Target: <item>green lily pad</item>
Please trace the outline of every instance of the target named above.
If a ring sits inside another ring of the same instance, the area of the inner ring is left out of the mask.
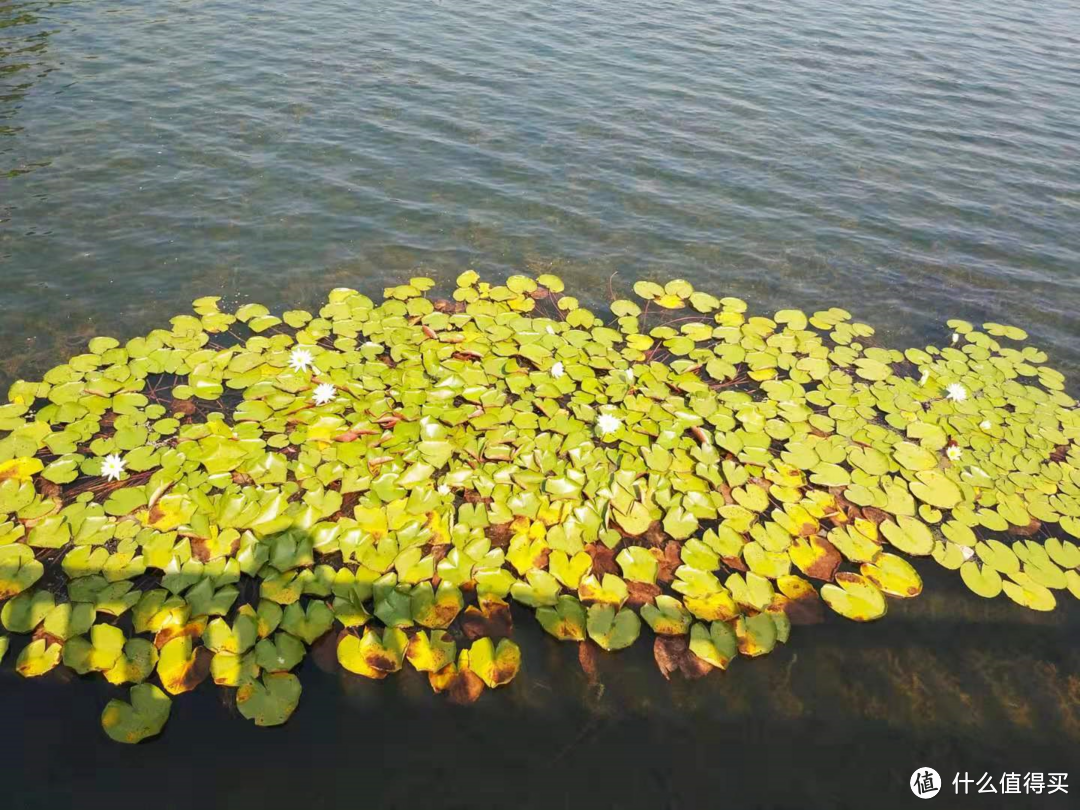
[[[1002,579],[999,573],[991,567],[979,565],[975,560],[969,560],[960,566],[961,577],[965,585],[976,594],[985,598],[994,598],[1001,593],[1003,586]]]
[[[66,641],[89,631],[94,622],[96,615],[96,610],[93,604],[81,603],[66,603],[58,604],[47,613],[43,621],[43,628],[47,634],[62,641]]]
[[[887,606],[881,591],[871,582],[862,576],[846,573],[838,573],[836,577],[836,584],[828,583],[822,587],[820,593],[822,598],[833,610],[846,618],[856,621],[870,621],[881,618],[885,614]]]
[[[928,527],[920,521],[912,517],[899,515],[895,522],[891,520],[883,522],[880,526],[880,530],[890,544],[905,553],[915,556],[924,556],[930,554],[933,549],[933,537]]]
[[[1019,605],[1036,611],[1045,612],[1053,610],[1056,606],[1056,599],[1051,590],[1037,583],[1024,573],[1010,574],[1011,580],[1002,580],[1002,586],[1006,596]]]
[[[55,605],[53,595],[47,591],[24,592],[5,603],[0,614],[0,620],[6,630],[15,633],[30,633],[41,624]]]
[[[306,610],[297,602],[292,604],[285,608],[280,627],[310,645],[327,632],[333,626],[334,614],[324,601],[313,600],[308,603]]]
[[[582,578],[590,571],[592,564],[592,559],[588,553],[581,551],[571,557],[564,551],[556,550],[550,554],[548,562],[548,570],[565,588],[576,589]]]
[[[936,470],[928,470],[917,473],[917,480],[912,483],[910,488],[913,495],[920,500],[929,505],[941,509],[951,509],[962,501],[963,496],[959,487],[941,472]]]
[[[578,599],[571,595],[560,595],[554,607],[541,607],[536,611],[537,618],[544,630],[559,640],[584,641],[587,636],[586,624],[587,620],[586,611]]]
[[[631,546],[623,549],[616,558],[626,580],[654,584],[659,568],[658,560],[645,548],[638,546]]]
[[[260,679],[247,682],[240,685],[236,694],[236,705],[240,714],[258,726],[275,726],[284,724],[292,715],[298,704],[302,690],[300,680],[288,672],[277,672],[264,674]]]
[[[637,638],[640,633],[641,622],[637,614],[632,610],[624,608],[617,611],[612,604],[597,604],[591,606],[588,611],[587,628],[589,637],[605,650],[612,651],[623,649],[631,645]]]
[[[919,595],[922,591],[923,584],[920,576],[910,564],[900,557],[883,552],[872,563],[864,563],[860,568],[860,573],[883,593],[890,596],[901,598],[909,598]]]
[[[244,694],[252,716],[280,723],[292,710],[288,672],[338,623],[337,654],[345,669],[376,679],[401,669],[405,656],[456,703],[470,703],[517,668],[521,651],[500,642],[513,625],[505,598],[534,609],[542,628],[555,638],[620,650],[650,624],[660,670],[693,675],[771,650],[789,637],[791,620],[817,621],[823,600],[842,616],[865,621],[885,614],[885,596],[912,597],[923,587],[909,557],[930,555],[982,597],[1004,595],[1026,609],[1051,610],[1066,590],[1080,598],[1080,417],[1062,376],[1036,347],[1005,345],[1027,336],[1019,327],[951,321],[944,345],[897,350],[869,344],[875,330],[839,307],[758,315],[740,298],[714,296],[678,279],[633,284],[638,303],[612,295],[612,321],[593,313],[552,274],[487,282],[471,271],[460,274],[451,302],[429,299],[435,280],[418,277],[385,287],[380,300],[340,287],[317,310],[274,313],[256,302],[226,313],[218,296],[202,297],[164,327],[125,343],[103,337],[36,380],[12,384],[0,417],[0,619],[8,631],[38,634],[20,660],[24,674],[42,674],[62,658],[78,672],[102,671],[112,683],[139,683],[156,671],[166,692],[185,692],[207,676]],[[50,566],[60,577],[66,605],[36,586]],[[127,639],[111,621],[130,612],[133,631],[154,637]],[[258,609],[237,602],[257,591]],[[458,651],[461,634],[475,643]]]
[[[448,628],[464,607],[464,600],[460,588],[444,580],[435,591],[428,582],[418,584],[410,593],[410,609],[413,620],[423,627],[434,629]]]
[[[767,654],[773,650],[779,638],[776,624],[769,613],[761,613],[754,616],[740,617],[735,622],[735,633],[740,654],[750,657],[755,657]]]
[[[481,638],[474,642],[469,651],[469,667],[484,683],[487,687],[493,689],[508,684],[518,674],[521,664],[521,651],[517,644],[506,638],[502,639],[496,648],[490,638]]]
[[[701,659],[722,670],[726,669],[730,662],[739,654],[739,643],[735,632],[728,623],[721,621],[715,621],[707,625],[698,622],[692,626],[690,634],[690,650]]]
[[[95,624],[90,631],[90,639],[80,636],[71,639],[65,643],[63,651],[63,663],[81,675],[94,671],[104,672],[113,668],[121,655],[126,640],[120,628],[105,624]]]
[[[126,641],[120,654],[113,666],[104,672],[105,678],[114,685],[122,685],[128,683],[138,684],[146,680],[155,670],[158,660],[158,650],[148,639],[134,638]]]
[[[530,607],[552,606],[556,605],[560,589],[558,581],[548,572],[538,569],[531,569],[526,575],[526,581],[517,581],[511,588],[511,596],[518,602]]]
[[[130,703],[114,699],[107,704],[101,716],[101,725],[108,736],[116,742],[128,744],[135,744],[160,733],[168,719],[171,709],[171,700],[159,689],[153,685],[139,683],[130,689]]]
[[[286,672],[295,668],[305,658],[306,650],[303,642],[286,632],[279,632],[270,637],[261,639],[255,646],[255,662],[258,667],[269,672]]]
[[[362,639],[350,634],[344,635],[339,642],[337,649],[338,662],[348,671],[374,679],[383,679],[388,674],[399,671],[409,642],[408,638],[402,630],[390,627],[385,630],[381,637],[372,628],[366,627]]]
[[[169,640],[160,650],[157,668],[157,674],[165,691],[174,695],[193,690],[209,673],[209,661],[205,668],[201,665],[200,658],[189,634]]]
[[[646,604],[641,609],[641,618],[649,625],[653,632],[659,635],[684,635],[689,632],[690,626],[693,618],[689,612],[678,599],[667,595],[660,595],[655,598],[655,604]]]
[[[410,638],[406,653],[406,657],[416,670],[424,672],[437,672],[454,663],[457,653],[456,644],[451,636],[444,630],[433,630],[430,635],[425,631],[421,630]]]
[[[241,654],[252,648],[258,639],[258,621],[256,617],[248,613],[241,613],[236,618],[231,628],[224,619],[216,618],[209,622],[202,635],[203,644],[208,649],[215,652],[226,652],[236,654]]]
[[[44,567],[38,560],[34,559],[33,551],[26,546],[21,545],[0,545],[0,600],[4,600],[22,593],[36,583],[44,575]]]
[[[894,460],[906,469],[914,471],[923,471],[932,470],[938,466],[938,457],[933,453],[916,444],[904,441],[897,444],[892,451]]]
[[[25,678],[38,677],[45,674],[53,669],[59,664],[62,650],[60,644],[49,642],[45,637],[33,641],[22,650],[16,661],[16,671]]]

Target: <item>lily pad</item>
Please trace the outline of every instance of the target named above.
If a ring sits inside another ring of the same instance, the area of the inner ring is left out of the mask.
[[[386,675],[400,670],[409,642],[408,638],[403,631],[397,628],[387,628],[381,636],[372,628],[366,627],[362,639],[350,634],[345,634],[337,645],[337,657],[342,666],[349,671],[373,679],[384,679]]]
[[[313,600],[308,603],[306,610],[298,603],[294,603],[285,608],[280,628],[299,638],[309,645],[313,644],[320,637],[331,629],[334,619],[334,614],[324,601]]]
[[[379,301],[349,288],[334,289],[318,310],[275,313],[254,301],[227,313],[221,297],[202,297],[163,328],[125,342],[103,337],[38,379],[14,383],[0,414],[0,617],[9,632],[36,634],[16,665],[25,674],[42,674],[62,659],[78,672],[102,671],[111,683],[141,683],[156,670],[166,692],[185,692],[211,673],[258,722],[283,723],[295,705],[292,675],[312,644],[319,662],[332,643],[344,668],[377,679],[400,669],[406,657],[455,703],[468,704],[518,669],[510,596],[557,639],[576,641],[587,673],[596,649],[624,649],[648,622],[660,671],[698,678],[736,656],[763,655],[788,639],[791,625],[821,622],[824,607],[863,622],[885,614],[885,596],[914,597],[923,585],[909,558],[927,555],[984,598],[1005,594],[1024,609],[1051,610],[1064,592],[1080,595],[1080,424],[1076,403],[1041,349],[1005,344],[1027,337],[1020,327],[950,321],[942,347],[895,349],[869,344],[875,330],[840,307],[759,315],[740,299],[715,296],[679,279],[637,282],[634,302],[619,296],[612,278],[612,321],[593,313],[552,274],[487,282],[470,270],[460,275],[451,302],[429,298],[435,280],[416,276],[385,288]],[[49,566],[61,578],[36,591]],[[154,639],[123,637],[129,612],[133,631]],[[258,606],[237,604],[257,592]]]
[[[872,582],[860,575],[839,572],[836,576],[836,584],[829,583],[823,586],[820,592],[823,599],[833,610],[846,618],[856,621],[872,621],[883,617],[887,608],[885,600],[881,592]]]
[[[135,744],[160,733],[168,719],[171,709],[171,700],[155,685],[139,683],[130,689],[130,703],[115,699],[109,701],[101,715],[101,725],[108,736],[116,742],[128,744]]]
[[[903,559],[892,554],[882,553],[871,563],[864,563],[860,568],[860,573],[886,595],[903,598],[909,598],[921,594],[923,585],[921,578],[912,566]]]
[[[433,630],[430,635],[425,631],[421,630],[410,638],[406,653],[406,657],[416,670],[424,672],[437,672],[454,663],[457,652],[456,644],[451,636],[444,630]]]
[[[735,635],[737,639],[739,652],[748,657],[755,657],[767,654],[773,650],[778,640],[777,626],[770,614],[766,613],[761,613],[754,616],[740,617],[735,622]]]
[[[960,488],[942,472],[935,470],[927,470],[916,474],[917,480],[912,483],[910,488],[913,495],[920,500],[929,505],[941,509],[951,509],[960,503],[963,497]]]
[[[44,568],[40,561],[35,560],[33,551],[25,545],[17,544],[10,545],[0,545],[0,600],[8,599],[25,591],[37,582],[44,574]]]
[[[191,636],[186,635],[169,640],[160,650],[157,670],[158,676],[166,692],[175,695],[192,690],[208,676],[210,657],[202,655],[195,648]]]
[[[482,638],[473,643],[469,651],[469,667],[488,687],[493,689],[508,684],[518,674],[521,664],[521,650],[511,639],[502,639],[496,648],[490,638]]]
[[[993,598],[999,595],[1003,588],[1003,582],[999,573],[991,567],[980,565],[975,560],[969,560],[960,566],[961,577],[965,585],[976,594],[985,598]]]
[[[115,626],[104,624],[95,624],[90,631],[90,639],[80,636],[71,639],[63,646],[63,663],[81,675],[93,671],[103,672],[112,669],[119,659],[126,641],[122,630]]]
[[[305,658],[306,650],[303,642],[287,632],[279,632],[270,637],[262,639],[255,645],[255,664],[260,668],[269,672],[286,672],[295,668]]]
[[[113,666],[104,672],[105,678],[114,685],[122,685],[126,683],[142,683],[154,672],[158,659],[158,652],[153,643],[145,639],[133,638],[126,641],[121,652]]]
[[[933,536],[928,527],[916,518],[900,515],[895,522],[891,520],[883,522],[880,526],[880,530],[889,543],[901,551],[913,556],[925,556],[932,552],[934,544]]]
[[[587,636],[587,621],[586,610],[574,596],[568,595],[560,595],[555,607],[542,607],[537,610],[537,618],[544,630],[559,640],[576,641],[580,642],[585,640]]]
[[[421,583],[414,588],[410,595],[410,609],[413,620],[423,627],[434,629],[448,628],[464,607],[464,601],[461,589],[445,580],[440,582],[437,590],[433,590],[431,584],[427,582]]]
[[[646,604],[641,609],[641,617],[657,635],[684,635],[689,632],[693,617],[679,599],[666,595],[660,595],[655,598],[655,604]]]
[[[62,650],[60,644],[51,642],[44,638],[41,638],[33,641],[22,650],[16,661],[16,671],[25,678],[38,677],[45,674],[53,669],[59,664]]]
[[[623,649],[631,645],[639,635],[641,622],[636,613],[630,609],[624,608],[617,611],[612,604],[594,604],[588,609],[587,628],[589,637],[605,650],[612,651]]]
[[[258,726],[275,726],[284,724],[292,715],[298,704],[302,690],[300,680],[288,672],[279,672],[264,674],[260,679],[247,682],[240,685],[236,694],[236,706],[241,715],[254,722]]]
[[[53,595],[47,591],[35,591],[22,593],[4,604],[0,616],[4,628],[13,633],[30,633],[40,624],[55,606]]]
[[[733,628],[726,622],[715,621],[710,624],[695,623],[691,629],[690,636],[690,648],[693,653],[713,666],[722,670],[727,668],[728,664],[739,654],[739,640]]]

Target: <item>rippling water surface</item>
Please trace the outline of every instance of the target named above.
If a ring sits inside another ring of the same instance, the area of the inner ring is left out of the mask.
[[[446,281],[468,266],[490,274],[553,269],[584,299],[599,304],[609,283],[682,275],[709,292],[742,296],[757,310],[845,306],[895,347],[941,340],[945,317],[1018,322],[1071,375],[1080,370],[1080,3],[792,0],[784,3],[681,2],[326,2],[162,0],[120,2],[0,2],[0,385],[44,371],[94,334],[132,335],[162,324],[199,295],[312,307],[334,285],[374,292],[419,268]],[[25,734],[0,788],[14,791],[15,807],[65,806],[73,789],[159,807],[225,797],[229,806],[380,805],[577,807],[671,806],[903,806],[908,775],[917,764],[953,771],[1064,770],[1080,764],[1080,666],[1076,610],[1040,620],[958,600],[902,609],[874,629],[841,625],[803,631],[785,651],[699,685],[667,687],[654,672],[621,658],[602,697],[582,687],[572,658],[538,638],[525,661],[534,675],[472,714],[454,712],[407,686],[326,683],[334,677],[305,664],[305,700],[288,730],[258,733],[218,704],[212,689],[180,702],[162,741],[121,755],[98,744],[96,685],[22,684],[0,671],[7,743]],[[1063,806],[1060,794],[1032,806]]]

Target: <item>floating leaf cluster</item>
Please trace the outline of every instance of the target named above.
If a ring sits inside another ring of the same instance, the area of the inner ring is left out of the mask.
[[[38,381],[14,383],[0,412],[0,616],[6,632],[31,636],[14,661],[19,674],[34,678],[60,665],[131,688],[129,701],[112,700],[101,715],[108,736],[129,744],[160,733],[176,696],[208,679],[234,691],[237,711],[260,726],[285,723],[301,698],[296,670],[312,647],[326,644],[344,670],[377,680],[410,665],[460,704],[513,680],[521,665],[509,603],[528,606],[551,637],[609,651],[627,648],[648,624],[662,673],[695,677],[787,642],[792,625],[820,621],[825,607],[857,622],[881,618],[890,599],[916,596],[923,582],[906,557],[931,556],[982,598],[1006,597],[1027,608],[1050,611],[1064,593],[1080,597],[1080,414],[1061,377],[1017,327],[952,321],[946,348],[890,350],[872,344],[874,330],[840,309],[751,316],[742,300],[695,291],[687,281],[640,282],[603,317],[586,309],[551,274],[490,285],[470,271],[459,276],[452,300],[429,300],[430,278],[388,288],[381,304],[352,289],[336,289],[316,315],[292,310],[278,317],[256,303],[226,313],[215,298],[198,299],[193,312],[126,344],[104,336]]]

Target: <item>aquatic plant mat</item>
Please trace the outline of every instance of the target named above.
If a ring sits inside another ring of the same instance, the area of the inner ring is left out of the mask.
[[[602,316],[582,308],[555,276],[514,276],[493,287],[470,271],[460,276],[452,300],[428,300],[429,278],[387,289],[379,303],[353,290],[337,288],[317,314],[291,310],[278,317],[256,303],[223,313],[216,298],[202,298],[164,329],[125,343],[103,336],[39,381],[14,383],[0,414],[0,618],[7,633],[31,635],[13,662],[20,675],[36,678],[60,666],[131,689],[105,706],[100,722],[111,739],[131,744],[160,733],[170,714],[171,699],[209,679],[234,692],[238,712],[259,726],[285,723],[298,705],[302,684],[292,672],[315,645],[327,645],[349,672],[379,680],[407,666],[427,673],[432,689],[464,704],[511,681],[521,668],[509,601],[530,607],[547,633],[578,648],[588,670],[598,649],[615,652],[636,642],[647,624],[660,671],[692,678],[771,651],[798,625],[820,621],[826,608],[858,622],[882,618],[890,600],[917,597],[923,584],[906,557],[931,556],[981,598],[1007,597],[1026,609],[1052,611],[1059,598],[1080,597],[1080,412],[1045,356],[1018,327],[949,321],[942,348],[887,349],[872,345],[874,330],[840,309],[751,316],[744,301],[697,292],[685,281],[634,284],[635,300],[614,300]]]

